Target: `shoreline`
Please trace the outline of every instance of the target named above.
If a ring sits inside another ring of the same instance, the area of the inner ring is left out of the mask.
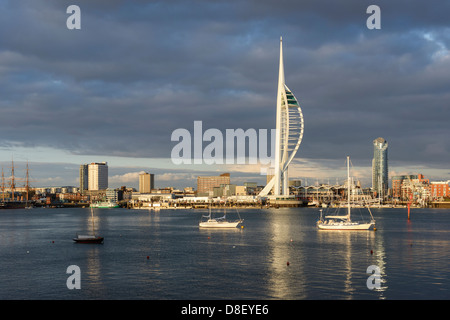
[[[271,209],[294,208],[330,209],[335,209],[344,208],[347,206],[326,206],[328,207],[300,205],[296,206],[288,205],[285,206],[281,205],[233,205],[229,206],[219,205],[214,205],[210,207],[213,209],[231,209],[235,208],[240,209],[256,209],[260,210]],[[130,206],[122,205],[116,208],[131,210],[146,210],[150,211],[171,210],[191,210],[202,209],[204,210],[209,208],[209,206],[204,204],[198,204],[196,205],[162,206],[138,206],[134,207]],[[89,204],[64,203],[62,204],[47,205],[33,204],[26,206],[22,204],[10,206],[0,206],[0,213],[2,209],[6,210],[42,208],[47,209],[70,208],[79,208],[83,209],[90,208]],[[365,206],[357,205],[351,207],[355,209],[359,208],[382,209],[408,209],[407,205],[385,205]],[[429,206],[422,206],[424,207],[414,206],[410,207],[411,210],[418,209],[450,209],[450,203],[444,203],[440,207],[439,205]],[[94,208],[97,209],[112,209],[110,208]]]

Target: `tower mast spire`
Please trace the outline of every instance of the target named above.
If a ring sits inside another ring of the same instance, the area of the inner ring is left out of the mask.
[[[277,95],[276,128],[275,151],[275,170],[274,174],[275,178],[274,189],[274,194],[279,196],[281,185],[281,151],[281,138],[282,116],[281,111],[282,96],[285,84],[284,67],[283,56],[282,37],[280,37],[280,48],[279,69],[278,86]]]
[[[302,112],[299,104],[295,96],[285,84],[285,79],[283,55],[283,48],[282,37],[280,37],[280,47],[279,68],[277,96],[276,115],[276,128],[275,151],[274,176],[267,184],[265,188],[260,192],[260,196],[266,196],[273,188],[273,195],[289,196],[288,175],[288,167],[296,153],[302,140],[304,124]]]

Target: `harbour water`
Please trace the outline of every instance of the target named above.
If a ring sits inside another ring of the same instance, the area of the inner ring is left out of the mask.
[[[219,300],[223,299],[244,300],[337,300],[424,299],[440,300],[450,298],[450,211],[446,209],[413,209],[408,222],[406,209],[373,209],[377,231],[319,231],[315,224],[319,216],[319,209],[305,208],[257,209],[240,209],[239,213],[244,220],[244,227],[231,230],[203,230],[198,228],[198,222],[206,210],[170,210],[152,211],[119,209],[95,209],[95,225],[98,233],[106,239],[103,244],[76,244],[72,240],[76,233],[89,233],[91,229],[90,209],[46,209],[37,208],[29,210],[0,210],[0,299],[41,300],[103,299],[164,300]],[[66,269],[73,265],[80,267],[80,289],[68,289],[67,280],[71,275]],[[368,288],[368,266],[377,266],[380,271],[380,288]]]

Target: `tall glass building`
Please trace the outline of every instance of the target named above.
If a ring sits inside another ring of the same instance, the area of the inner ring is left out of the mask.
[[[80,193],[83,194],[84,194],[85,190],[88,190],[88,164],[84,164],[80,165]]]
[[[379,137],[373,141],[374,151],[374,156],[372,162],[372,188],[374,192],[376,192],[377,197],[383,198],[387,195],[388,191],[388,145],[387,141],[383,138]]]

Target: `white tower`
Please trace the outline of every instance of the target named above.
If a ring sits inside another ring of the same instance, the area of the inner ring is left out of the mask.
[[[91,190],[103,190],[108,188],[108,167],[107,162],[103,162],[101,163],[92,163],[88,165],[88,189]]]
[[[265,188],[261,191],[260,196],[265,196],[274,188],[273,195],[289,195],[288,176],[288,167],[296,153],[302,140],[304,127],[302,111],[297,100],[285,83],[283,58],[282,39],[280,37],[280,51],[279,74],[277,100],[275,154],[275,161],[274,176],[267,184]]]

